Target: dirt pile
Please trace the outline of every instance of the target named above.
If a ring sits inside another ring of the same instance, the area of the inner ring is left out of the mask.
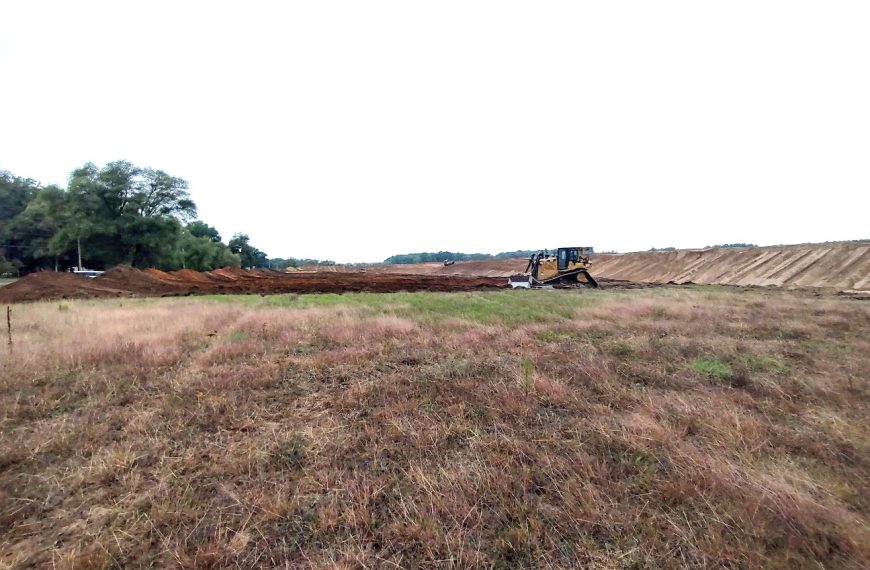
[[[172,294],[180,290],[182,284],[163,280],[151,274],[128,266],[118,266],[104,273],[92,281],[99,286],[105,286],[118,291],[152,295]]]
[[[373,274],[354,272],[287,273],[269,270],[245,270],[228,268],[205,273],[183,270],[168,273],[155,270],[141,270],[124,266],[113,269],[96,278],[81,277],[70,273],[43,272],[30,275],[0,289],[0,302],[9,303],[66,298],[89,298],[119,296],[167,296],[229,293],[234,294],[321,293],[421,291],[454,291],[501,288],[506,287],[506,279],[472,276],[440,276]]]
[[[791,288],[824,288],[865,290],[870,289],[870,243],[840,243],[739,249],[725,248],[663,252],[650,252],[604,255],[596,255],[593,259],[593,275],[607,278],[650,283],[688,283],[748,286],[771,286]]]
[[[300,267],[297,271],[308,272],[338,272],[342,273],[349,272],[358,272],[359,270],[353,267],[349,267],[344,265],[305,265]]]
[[[0,303],[11,303],[46,299],[83,298],[122,295],[124,291],[100,284],[93,279],[69,273],[37,272],[26,276],[5,287],[0,288]]]
[[[177,270],[169,274],[173,280],[177,281],[180,283],[188,282],[203,283],[208,283],[212,281],[207,274],[187,269]]]

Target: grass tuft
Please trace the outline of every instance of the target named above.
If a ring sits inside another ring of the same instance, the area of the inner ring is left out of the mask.
[[[699,358],[693,359],[690,363],[690,367],[698,373],[720,380],[729,381],[735,376],[734,371],[731,366],[715,358]]]

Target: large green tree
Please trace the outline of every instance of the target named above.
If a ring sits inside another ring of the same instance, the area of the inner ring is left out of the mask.
[[[151,266],[166,269],[188,268],[204,271],[227,266],[247,266],[262,267],[268,264],[265,254],[250,244],[248,236],[239,233],[232,242],[234,250],[224,244],[217,230],[203,221],[195,220],[196,207],[189,194],[187,181],[156,169],[138,167],[127,161],[116,161],[101,167],[88,163],[70,173],[68,189],[53,186],[43,187],[35,181],[0,171],[0,274],[62,268],[78,264],[80,251],[82,264],[99,270],[123,263],[141,267]]]
[[[266,254],[250,244],[250,237],[246,234],[236,233],[228,243],[230,250],[240,256],[242,267],[268,267],[268,258]]]
[[[103,267],[124,263],[136,266],[158,266],[171,263],[175,255],[175,246],[181,234],[181,222],[196,216],[196,207],[189,195],[187,182],[159,170],[139,168],[127,161],[117,161],[100,168],[90,162],[75,170],[70,176],[66,222],[54,238],[53,244],[57,250],[82,247],[83,257],[89,265]]]
[[[221,243],[222,239],[217,229],[199,220],[196,220],[189,223],[186,227],[190,234],[196,237],[204,237],[216,243]]]
[[[10,223],[10,230],[20,244],[17,254],[22,266],[32,269],[44,268],[57,269],[74,263],[74,252],[65,247],[55,244],[53,239],[67,221],[67,196],[64,190],[57,186],[52,185],[38,190],[32,198],[23,212],[17,215]]]
[[[16,217],[22,213],[39,188],[39,184],[32,180],[15,176],[8,171],[0,171],[0,273],[4,274],[17,271],[24,264],[21,260],[21,249],[26,245],[15,234],[13,230],[13,223]]]
[[[183,268],[206,271],[224,267],[240,267],[242,263],[240,255],[231,251],[229,247],[221,242],[219,234],[214,229],[202,222],[194,221],[187,225],[182,231],[179,239],[177,248],[178,260],[176,264]]]

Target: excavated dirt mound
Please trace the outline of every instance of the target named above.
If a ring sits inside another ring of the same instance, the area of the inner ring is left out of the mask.
[[[143,272],[151,276],[164,281],[169,280],[173,280],[173,276],[171,274],[158,269],[150,268],[142,270]]]
[[[180,291],[180,284],[162,280],[143,271],[126,266],[118,266],[91,280],[99,286],[106,286],[118,291],[152,295],[170,294]]]
[[[211,282],[207,274],[187,269],[177,270],[169,274],[176,280],[180,282],[187,282],[191,281],[199,283],[207,283]]]
[[[357,269],[342,265],[304,265],[299,268],[298,271],[305,272],[354,272],[360,271]]]
[[[247,271],[238,269],[224,269],[206,273],[184,270],[167,273],[150,270],[143,271],[124,266],[113,269],[96,278],[81,277],[70,273],[43,272],[29,275],[0,289],[0,304],[64,298],[89,298],[119,296],[167,296],[230,293],[234,294],[317,293],[341,293],[359,291],[382,292],[411,291],[455,291],[505,288],[507,284],[505,279],[470,276],[437,276],[370,274],[359,272],[286,273],[268,270]]]
[[[82,298],[124,295],[124,291],[97,283],[94,279],[69,273],[37,272],[26,276],[5,287],[0,288],[0,303],[9,303],[47,299]]]
[[[870,290],[870,243],[839,243],[738,249],[724,248],[667,252],[650,252],[606,255],[598,255],[593,258],[593,275],[637,282],[682,284],[687,283],[751,286],[771,286],[791,288],[823,288],[859,290]]]

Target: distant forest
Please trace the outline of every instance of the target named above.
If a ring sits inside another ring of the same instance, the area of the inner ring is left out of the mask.
[[[461,261],[495,259],[514,258],[524,258],[545,250],[543,249],[535,249],[533,250],[520,250],[495,254],[473,253],[469,254],[447,251],[414,253],[394,255],[384,260],[383,264],[406,264],[436,262],[453,261]]]
[[[66,188],[54,185],[45,186],[34,180],[0,170],[0,275],[21,275],[40,270],[62,270],[79,265],[98,270],[121,264],[144,268],[210,270],[227,266],[284,268],[292,265],[333,263],[316,260],[269,259],[266,254],[251,244],[248,234],[238,233],[225,242],[216,229],[197,218],[197,209],[189,194],[187,181],[155,169],[138,167],[127,161],[115,161],[101,167],[88,163],[72,171]]]
[[[384,260],[383,264],[407,264],[452,261],[484,260],[491,259],[516,258],[526,258],[541,251],[556,251],[556,248],[548,249],[520,250],[493,254],[473,253],[469,254],[446,251],[414,253],[394,255]],[[732,243],[705,247],[710,248],[739,248],[758,247],[757,245],[744,243]],[[649,252],[656,252],[677,251],[676,247],[664,247],[660,248],[649,248]],[[597,253],[617,253],[614,251],[605,251]]]

